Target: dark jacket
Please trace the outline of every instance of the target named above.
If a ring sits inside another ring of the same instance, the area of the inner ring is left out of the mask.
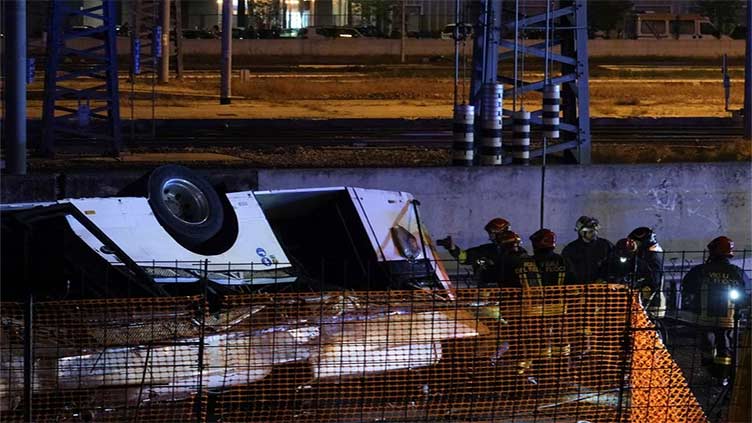
[[[464,250],[457,248],[450,253],[458,260],[460,264],[471,265],[475,276],[479,278],[479,282],[484,285],[494,282],[495,273],[494,268],[495,262],[500,253],[500,249],[496,243],[487,243]]]
[[[682,280],[682,311],[685,318],[695,319],[698,324],[710,326],[731,327],[733,323],[733,314],[736,307],[744,308],[749,305],[752,286],[749,278],[741,268],[730,263],[727,258],[716,258],[692,268]],[[731,289],[736,289],[739,294],[739,298],[733,302],[729,295]]]
[[[494,270],[496,276],[495,280],[499,287],[505,288],[503,287],[517,288],[521,287],[520,280],[516,272],[522,261],[529,257],[527,253],[524,249],[520,248],[517,252],[503,251],[502,252],[498,259]]]
[[[567,244],[563,250],[561,255],[568,259],[573,264],[573,271],[576,277],[578,283],[587,283],[592,282],[598,279],[599,273],[604,264],[607,260],[613,248],[613,244],[605,238],[597,238],[590,242],[586,242],[580,238],[578,239]]]
[[[649,249],[641,249],[637,251],[637,255],[649,268],[652,274],[652,278],[655,282],[657,288],[662,285],[663,271],[663,259],[662,252],[653,251]]]

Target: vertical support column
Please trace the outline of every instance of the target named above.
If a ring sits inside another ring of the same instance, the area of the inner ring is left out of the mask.
[[[26,153],[27,149],[26,104],[26,84],[27,64],[26,51],[27,47],[26,22],[26,0],[11,0],[6,2],[4,26],[8,32],[5,47],[5,75],[6,89],[4,109],[5,113],[5,135],[8,141],[8,169],[11,174],[24,175],[27,171]]]
[[[747,13],[746,17],[747,27],[745,57],[745,81],[744,85],[745,89],[744,102],[744,138],[748,140],[752,140],[752,0],[747,0]]]
[[[162,28],[161,45],[161,49],[162,55],[160,61],[159,83],[168,83],[169,81],[170,42],[170,32],[171,26],[170,11],[171,13],[170,6],[171,0],[162,0],[161,9],[161,24]]]
[[[475,116],[474,107],[470,105],[459,104],[454,106],[453,119],[452,165],[457,166],[472,166],[474,161],[474,124]]]
[[[484,85],[497,83],[498,69],[498,62],[499,46],[501,35],[501,0],[487,0],[485,12],[486,14],[486,27],[484,33],[485,40],[484,45],[485,58],[484,61],[483,84]]]
[[[497,83],[498,71],[498,53],[501,34],[501,0],[481,0],[473,47],[473,67],[469,103],[475,107],[477,121],[483,114],[483,86]]]
[[[55,0],[47,3],[50,19],[48,28],[43,120],[42,154],[53,155],[56,141],[64,139],[95,139],[108,142],[109,146],[102,153],[117,154],[121,147],[121,135],[118,84],[118,72],[115,24],[119,0],[102,0],[87,9],[72,6],[70,2],[63,0]],[[71,23],[83,18],[100,22],[96,27],[82,31],[70,27]],[[74,42],[78,39],[86,39],[94,45],[80,46]],[[60,102],[66,100],[76,100],[78,105],[74,108]],[[80,61],[84,66],[72,65]]]
[[[552,141],[557,140],[560,136],[560,86],[556,84],[549,84],[544,85],[543,94],[542,117],[542,122],[543,136]]]
[[[575,6],[575,14],[564,24],[577,29],[563,32],[561,49],[563,55],[570,57],[576,57],[576,65],[562,64],[563,74],[572,73],[576,74],[577,80],[566,84],[562,87],[562,116],[565,123],[574,124],[579,128],[575,137],[577,145],[576,150],[566,150],[564,154],[572,161],[581,164],[590,164],[591,158],[590,124],[589,109],[589,75],[587,45],[587,11],[586,0],[562,0],[560,7]]]
[[[483,165],[502,165],[502,143],[503,85],[498,83],[488,83],[484,85],[480,129],[481,144],[480,151],[480,163]]]
[[[577,0],[575,5],[576,9],[575,15],[577,29],[575,29],[577,66],[576,72],[577,76],[577,95],[578,137],[577,160],[577,164],[591,164],[591,156],[590,122],[589,105],[589,64],[587,42],[588,44],[587,21],[587,0]]]
[[[232,0],[223,0],[222,5],[222,37],[221,41],[222,45],[221,70],[220,105],[226,105],[231,103],[231,80],[232,58],[232,7],[233,5]]]
[[[513,132],[511,142],[505,144],[505,151],[508,152],[512,159],[512,164],[521,165],[529,165],[530,153],[530,121],[531,113],[521,109],[513,113]]]

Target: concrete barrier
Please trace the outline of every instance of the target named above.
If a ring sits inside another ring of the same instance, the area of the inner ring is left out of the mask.
[[[598,217],[602,224],[602,236],[614,241],[624,237],[635,227],[648,226],[655,229],[665,249],[701,249],[711,239],[720,234],[726,234],[736,241],[737,248],[752,248],[752,211],[750,187],[752,172],[748,163],[709,164],[551,166],[546,170],[545,225],[558,233],[560,248],[575,238],[574,223],[581,214]],[[434,236],[452,235],[461,246],[470,246],[484,242],[488,239],[482,228],[489,219],[498,216],[507,218],[529,248],[528,236],[539,228],[541,171],[539,167],[506,167],[497,168],[370,169],[304,170],[259,170],[259,189],[274,189],[348,185],[412,192],[420,201],[426,225]]]
[[[639,226],[653,227],[665,249],[700,249],[718,234],[725,234],[735,240],[738,249],[752,249],[752,193],[750,187],[752,171],[748,163],[703,163],[703,164],[551,166],[547,169],[545,201],[545,225],[558,233],[560,248],[575,237],[574,222],[582,214],[598,217],[602,224],[602,235],[614,242]],[[485,242],[484,224],[493,217],[502,216],[512,222],[513,229],[522,235],[526,247],[531,247],[527,238],[539,226],[541,168],[504,166],[492,168],[416,168],[275,170],[232,169],[200,170],[215,183],[224,183],[230,191],[253,189],[263,190],[350,185],[378,189],[409,191],[421,201],[422,217],[433,236],[453,235],[460,246],[469,246]],[[1,202],[49,201],[58,198],[112,195],[137,178],[137,173],[129,172],[70,172],[58,175],[32,175],[28,177],[3,177]]]

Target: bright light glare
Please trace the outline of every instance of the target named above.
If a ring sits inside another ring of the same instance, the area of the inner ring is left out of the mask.
[[[733,301],[735,301],[739,299],[740,297],[740,292],[736,289],[731,289],[729,292],[729,298]]]
[[[620,257],[619,259],[621,263],[625,263],[627,262],[627,258],[625,257]]]

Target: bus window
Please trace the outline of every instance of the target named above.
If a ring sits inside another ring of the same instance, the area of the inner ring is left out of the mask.
[[[641,23],[640,32],[643,34],[652,34],[657,36],[666,34],[665,21],[661,20],[642,20]]]
[[[680,35],[695,35],[695,22],[690,20],[680,20],[678,21],[672,21],[671,23],[672,33]]]
[[[717,37],[719,37],[720,33],[719,32],[711,23],[707,22],[702,22],[700,26],[700,33],[703,35],[711,35]]]

